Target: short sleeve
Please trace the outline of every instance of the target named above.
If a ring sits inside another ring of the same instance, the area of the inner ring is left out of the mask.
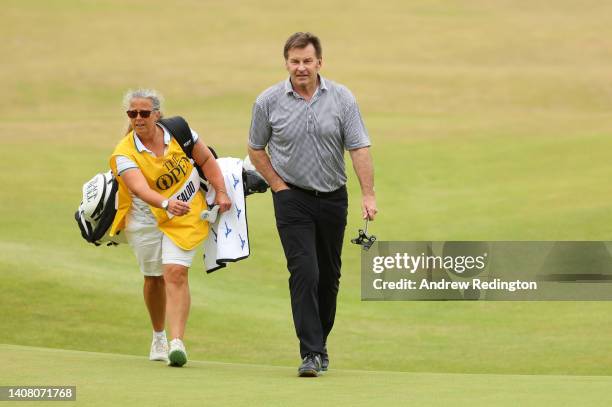
[[[345,149],[350,150],[370,146],[371,144],[368,134],[362,119],[358,105],[353,95],[348,92],[343,101],[343,111],[342,128],[344,144]]]
[[[121,155],[119,155],[115,157],[117,170],[117,173],[119,176],[124,172],[130,169],[138,169],[138,165],[132,160],[129,157]]]
[[[253,106],[252,113],[252,117],[249,135],[249,146],[254,149],[260,150],[265,148],[271,136],[271,128],[268,116],[260,104],[256,102]]]

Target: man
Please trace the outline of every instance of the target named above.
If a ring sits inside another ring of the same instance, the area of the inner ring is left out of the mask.
[[[249,155],[252,163],[271,186],[277,227],[287,261],[293,318],[297,335],[299,339],[302,362],[298,370],[299,376],[317,376],[329,366],[326,342],[334,322],[341,267],[341,253],[346,223],[348,202],[344,161],[344,149],[348,150],[361,186],[363,219],[373,220],[377,212],[373,182],[373,167],[369,150],[370,142],[354,97],[346,87],[323,78],[318,74],[323,62],[320,40],[311,33],[298,32],[289,37],[284,47],[285,65],[290,77],[264,91],[254,103],[249,139]],[[264,150],[267,145],[269,154]]]

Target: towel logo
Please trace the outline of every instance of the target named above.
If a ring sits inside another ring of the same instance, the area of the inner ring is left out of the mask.
[[[228,236],[232,231],[227,224],[227,222],[223,222],[225,223],[226,232],[225,230],[225,237],[227,238]]]
[[[240,234],[238,234],[239,238],[241,242],[241,248],[244,252],[244,247],[246,243],[246,240],[242,238]]]
[[[233,187],[235,190],[240,181],[232,172],[232,177],[234,181],[233,182]]]

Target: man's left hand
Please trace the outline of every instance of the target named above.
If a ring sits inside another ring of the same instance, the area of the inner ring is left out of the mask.
[[[373,221],[378,211],[376,207],[376,200],[375,196],[371,195],[366,195],[368,196],[363,196],[362,201],[362,216],[364,220],[367,219]]]

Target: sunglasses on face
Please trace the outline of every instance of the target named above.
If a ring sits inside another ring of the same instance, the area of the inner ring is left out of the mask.
[[[129,110],[125,112],[129,118],[133,119],[136,118],[140,113],[140,117],[145,118],[151,117],[150,116],[152,112],[151,110]]]

